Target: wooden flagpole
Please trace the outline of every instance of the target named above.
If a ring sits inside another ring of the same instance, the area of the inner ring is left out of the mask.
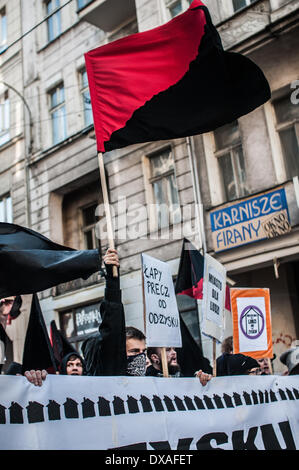
[[[161,349],[162,370],[163,372],[163,377],[169,378],[168,366],[167,361],[166,349],[167,348],[163,347]]]
[[[98,152],[98,162],[100,174],[101,184],[105,211],[107,227],[108,240],[109,248],[114,249],[115,247],[113,234],[112,221],[110,209],[109,199],[107,187],[106,177],[105,173],[103,156],[102,152]],[[117,266],[113,265],[113,277],[118,277],[118,273]]]
[[[268,359],[268,364],[271,376],[272,374],[273,376],[273,370],[272,363],[270,358],[266,358]]]
[[[216,377],[217,372],[216,367],[216,340],[217,339],[213,338],[213,377]]]

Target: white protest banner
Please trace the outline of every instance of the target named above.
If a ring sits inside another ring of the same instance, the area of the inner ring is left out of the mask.
[[[273,352],[272,333],[270,303],[270,293],[268,288],[230,288],[233,325],[233,335],[234,353],[243,353],[256,359],[263,358],[273,358]]]
[[[142,265],[145,309],[145,325],[147,342],[147,346],[158,347],[182,347],[179,315],[172,277],[171,271],[168,264],[142,253]]]
[[[226,270],[224,266],[210,255],[205,254],[204,276],[203,285],[203,296],[202,307],[203,317],[202,332],[220,341],[223,339],[224,317],[224,312],[226,289]]]
[[[204,388],[196,378],[182,378],[172,379],[148,377],[84,377],[48,375],[42,387],[36,387],[28,382],[25,377],[7,376],[1,375],[0,380],[0,450],[105,450],[109,449],[128,450],[208,450],[212,449],[233,450],[299,450],[299,376],[235,376],[213,378]]]

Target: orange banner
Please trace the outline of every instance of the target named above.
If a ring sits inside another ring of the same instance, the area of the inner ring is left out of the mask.
[[[271,322],[270,299],[270,291],[266,288],[230,288],[231,302],[231,307],[233,326],[233,340],[234,354],[241,353],[256,359],[273,357],[272,329]]]

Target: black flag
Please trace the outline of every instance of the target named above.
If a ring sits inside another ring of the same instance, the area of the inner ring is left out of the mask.
[[[57,363],[55,360],[54,354],[41,309],[37,295],[33,293],[30,315],[24,345],[22,365],[22,373],[28,370],[34,369],[35,370],[40,370],[44,369],[52,373],[57,371]]]
[[[182,340],[182,347],[176,349],[177,353],[177,360],[180,366],[183,377],[193,377],[194,373],[199,370],[203,370],[203,372],[211,374],[212,372],[212,368],[208,359],[204,357],[201,347],[197,343],[191,334],[187,326],[184,321],[180,314],[180,325]]]
[[[59,363],[60,364],[64,356],[68,354],[73,352],[77,354],[76,350],[71,344],[63,335],[59,329],[57,328],[55,320],[52,320],[50,324],[50,338],[55,358]]]
[[[76,250],[55,243],[35,231],[14,224],[4,223],[0,223],[0,298],[16,295],[36,293],[65,282],[80,278],[86,279],[92,274],[100,269],[100,259],[98,250]]]

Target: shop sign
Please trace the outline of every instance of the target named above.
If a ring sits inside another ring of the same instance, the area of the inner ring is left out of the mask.
[[[213,244],[215,252],[227,250],[261,240],[274,238],[290,232],[291,227],[286,196],[284,187],[278,189],[245,199],[237,203],[231,203],[211,212],[210,216]]]
[[[89,305],[85,305],[75,309],[75,316],[77,335],[79,336],[88,335],[97,331],[101,321],[100,307],[100,303]]]

